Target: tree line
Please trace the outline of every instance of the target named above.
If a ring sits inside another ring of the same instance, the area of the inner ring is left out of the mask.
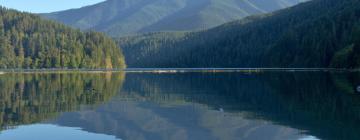
[[[202,31],[188,33],[180,37],[174,37],[177,33],[162,33],[162,34],[135,36],[128,40],[128,38],[119,38],[119,45],[123,48],[129,67],[277,67],[292,68],[296,67],[309,68],[325,68],[329,67],[342,68],[359,68],[360,66],[360,28],[360,2],[357,0],[314,0],[286,9],[269,14],[249,17],[243,20],[236,21],[214,28]],[[167,36],[161,39],[156,36]]]
[[[111,39],[100,33],[90,31],[85,33],[68,27],[62,24],[57,23],[53,21],[45,20],[36,15],[11,10],[1,7],[0,10],[0,68],[6,69],[21,68],[33,69],[42,68],[109,68],[125,68],[125,62],[121,51]]]

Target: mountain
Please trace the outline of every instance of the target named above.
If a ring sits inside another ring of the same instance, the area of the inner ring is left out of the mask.
[[[251,15],[271,12],[280,9],[294,5],[305,0],[220,0],[108,0],[104,2],[90,6],[84,7],[79,9],[75,9],[45,14],[41,14],[45,17],[59,21],[71,26],[85,30],[90,29],[107,33],[107,34],[115,37],[120,36],[138,33],[161,31],[182,31],[203,29],[212,27]]]
[[[42,20],[39,16],[31,14],[19,12],[14,10],[10,10],[0,7],[0,68],[6,69],[13,68],[77,68],[125,68],[125,62],[121,50],[116,45],[114,41],[100,33],[92,32],[88,32],[84,33],[79,30],[72,29],[62,24],[47,20]]]
[[[222,25],[212,29],[196,32],[180,33],[176,32],[172,33],[156,33],[120,38],[118,40],[119,44],[124,50],[124,54],[127,60],[129,67],[236,67],[289,67],[324,68],[328,67],[345,68],[360,68],[360,1],[356,0],[314,0],[299,5],[269,14],[258,16],[254,16]]]

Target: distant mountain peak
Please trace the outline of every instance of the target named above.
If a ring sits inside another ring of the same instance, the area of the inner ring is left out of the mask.
[[[284,8],[294,5],[305,0],[220,0],[108,0],[97,4],[81,8],[45,14],[42,14],[44,17],[59,21],[74,27],[86,30],[95,30],[104,32],[112,36],[121,36],[139,33],[163,31],[184,31],[204,29],[216,26],[224,23],[251,15],[265,13]]]

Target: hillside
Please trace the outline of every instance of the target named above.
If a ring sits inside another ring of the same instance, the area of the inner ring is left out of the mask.
[[[124,53],[130,67],[307,67],[311,68],[326,67],[351,68],[360,68],[360,1],[356,0],[316,0],[305,3],[267,15],[249,17],[245,19],[225,24],[218,27],[203,31],[187,33],[186,35],[179,38],[172,38],[168,34],[166,40],[156,38],[163,33],[157,33],[155,37],[150,34],[139,36],[128,37],[119,39],[120,46],[125,50]]]
[[[46,20],[42,20],[39,16],[31,14],[18,12],[14,10],[9,10],[4,8],[0,8],[0,68],[4,69],[17,68],[31,68],[35,69],[42,68],[124,68],[125,64],[123,56],[121,51],[111,39],[100,33],[92,32],[83,33],[79,30],[75,30],[65,26],[65,25]]]
[[[84,7],[79,9],[75,9],[45,14],[41,14],[45,17],[59,21],[71,26],[79,28],[84,30],[89,29],[104,32],[114,37],[139,33],[159,31],[183,31],[203,29],[212,27],[231,21],[245,17],[250,15],[266,13],[294,5],[305,0],[229,0],[108,0],[104,2],[90,6]]]

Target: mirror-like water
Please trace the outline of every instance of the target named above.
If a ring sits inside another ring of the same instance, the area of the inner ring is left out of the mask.
[[[6,74],[0,75],[0,139],[20,140],[25,139],[35,140],[48,139],[59,139],[76,140],[80,139],[93,140],[193,140],[235,140],[239,139],[252,140],[275,140],[284,139],[295,140],[340,139],[355,140],[360,139],[360,97],[358,90],[360,83],[360,73],[330,72],[274,72],[243,73],[239,72],[225,73],[164,73],[160,74],[148,73],[88,73]]]

